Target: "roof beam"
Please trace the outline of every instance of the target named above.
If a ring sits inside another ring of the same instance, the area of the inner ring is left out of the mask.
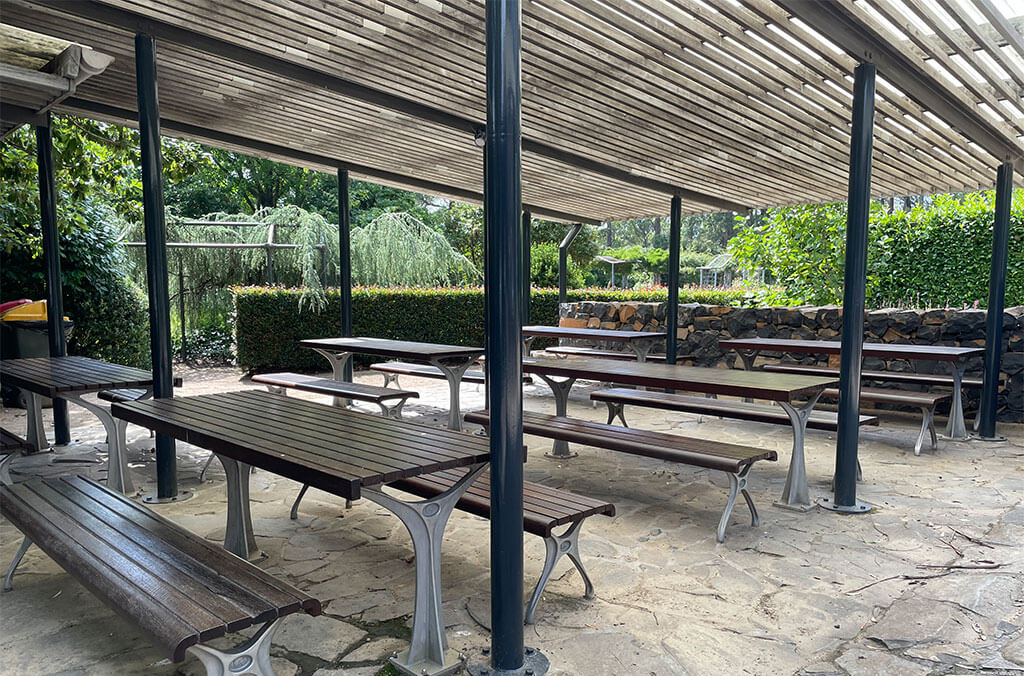
[[[136,33],[141,33],[252,66],[271,73],[439,125],[464,132],[469,144],[478,129],[484,127],[484,123],[364,85],[282,58],[195,31],[92,0],[69,2],[58,0],[35,0],[40,4],[90,20]],[[639,187],[675,196],[725,211],[746,212],[750,206],[712,195],[702,193],[606,164],[585,156],[523,137],[522,151],[547,157],[571,166]]]
[[[1000,161],[1014,162],[1019,168],[1024,167],[1024,156],[1010,139],[978,111],[966,109],[960,101],[946,90],[946,86],[893,48],[886,39],[861,22],[838,3],[815,0],[775,0],[778,4],[859,60],[875,64],[883,75],[918,104],[943,120]]]
[[[482,203],[483,197],[482,193],[344,161],[334,158],[242,136],[161,117],[161,128],[176,135],[199,141],[207,141],[215,145],[219,143],[247,149],[253,152],[285,159],[302,166],[317,166],[348,170],[354,174],[450,197],[476,203]],[[76,98],[70,98],[63,101],[60,107],[72,113],[87,117],[97,116],[110,120],[137,122],[138,116],[136,111]],[[539,217],[557,221],[601,225],[600,220],[524,203],[523,208]]]

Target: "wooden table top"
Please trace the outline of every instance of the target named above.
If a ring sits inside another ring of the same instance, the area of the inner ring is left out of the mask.
[[[524,326],[522,330],[524,336],[538,336],[558,338],[590,339],[613,342],[632,342],[642,340],[664,340],[668,334],[664,332],[649,332],[641,331],[564,327],[536,325],[532,326]]]
[[[374,486],[409,477],[489,461],[489,443],[486,438],[342,409],[293,397],[256,390],[112,404],[112,415],[139,425],[346,498],[357,499],[363,486]]]
[[[110,389],[133,388],[148,388],[152,386],[152,372],[79,356],[47,357],[0,360],[0,378],[4,385],[22,388],[47,397],[53,397],[66,392],[90,392]]]
[[[956,362],[971,356],[984,354],[984,347],[955,347],[951,346],[878,343],[863,343],[862,356],[885,358],[898,358]],[[839,354],[841,350],[841,342],[837,341],[763,338],[720,340],[719,347],[741,350],[792,352],[815,354]]]
[[[826,377],[675,365],[648,362],[640,363],[598,358],[578,359],[523,359],[523,372],[552,376],[570,377],[642,386],[781,401],[788,401],[818,392],[839,382],[836,377]]]
[[[474,359],[484,353],[484,347],[459,346],[406,341],[369,337],[339,337],[339,338],[302,339],[299,344],[304,347],[335,352],[346,352],[377,355],[401,359],[424,360],[454,358]]]

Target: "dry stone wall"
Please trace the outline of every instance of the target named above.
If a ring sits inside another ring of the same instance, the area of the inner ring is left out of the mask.
[[[740,368],[736,352],[718,349],[719,339],[756,337],[805,339],[810,340],[839,339],[842,325],[842,308],[837,306],[749,308],[684,304],[679,306],[677,327],[679,363],[702,366]],[[883,309],[865,313],[865,341],[870,342],[964,346],[984,346],[986,311],[979,309],[950,310],[944,309],[917,310]],[[645,331],[664,331],[666,327],[666,304],[637,302],[579,302],[560,305],[560,324],[566,326]],[[1000,390],[998,418],[1002,420],[1024,422],[1024,305],[1004,310],[1001,367],[1004,379]],[[864,369],[928,373],[949,373],[949,364],[931,361],[886,360],[865,358]],[[780,361],[838,367],[838,357],[764,352],[759,356],[757,364]],[[971,411],[980,401],[980,388],[965,388],[965,402]],[[980,377],[983,369],[981,356],[970,360],[966,374]],[[622,344],[610,343],[598,347],[611,350],[623,350]],[[587,342],[573,341],[582,346]]]

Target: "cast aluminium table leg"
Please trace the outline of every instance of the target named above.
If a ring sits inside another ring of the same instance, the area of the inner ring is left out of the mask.
[[[567,416],[567,402],[570,391],[576,380],[575,376],[559,381],[555,380],[550,376],[543,374],[538,374],[552,390],[555,400],[557,416],[562,417]],[[568,441],[555,439],[548,457],[564,459],[575,457],[579,454],[570,451]]]
[[[108,456],[108,469],[107,486],[125,494],[134,493],[135,489],[128,468],[126,448],[126,435],[127,421],[113,417],[108,406],[86,400],[81,394],[74,392],[61,393],[62,397],[88,410],[96,416],[103,425],[107,436]],[[149,398],[152,394],[152,390],[148,390],[139,400]]]
[[[41,400],[41,396],[33,392],[21,388],[26,406],[27,431],[26,439],[33,447],[37,452],[49,447],[43,424]]]
[[[333,379],[339,381],[344,381],[344,376],[345,368],[351,359],[353,353],[349,352],[334,352],[318,348],[312,348],[317,352],[326,358],[331,366]],[[334,405],[342,407],[350,405],[351,401],[350,399],[339,397],[333,397]]]
[[[751,371],[753,368],[754,362],[758,354],[758,351],[752,350],[736,350],[741,359],[745,371]]]
[[[400,519],[409,531],[413,544],[416,569],[415,597],[410,646],[408,650],[391,658],[391,664],[400,672],[409,676],[440,676],[453,673],[463,667],[462,655],[448,648],[443,620],[440,581],[440,555],[444,530],[451,513],[459,499],[486,467],[485,463],[476,466],[448,490],[433,498],[422,501],[404,501],[387,494],[376,488],[363,488],[362,496],[388,509]]]
[[[224,548],[242,559],[249,560],[257,558],[261,555],[255,540],[252,524],[249,500],[249,482],[250,466],[223,455],[216,454],[224,468],[227,486],[227,522],[225,534]]]
[[[457,363],[443,363],[452,360],[434,359],[430,360],[430,364],[441,370],[448,382],[450,390],[450,399],[448,428],[457,431],[462,431],[462,419],[460,405],[460,383],[465,372],[474,361],[476,357]]]
[[[778,402],[789,417],[793,431],[793,444],[791,458],[785,486],[781,499],[776,504],[780,506],[801,509],[810,507],[809,493],[806,472],[804,444],[807,422],[815,404],[820,396],[820,392],[813,396],[803,405],[798,408],[791,403],[782,401]]]
[[[950,413],[945,432],[945,436],[951,439],[962,440],[969,438],[964,421],[962,394],[962,379],[966,368],[966,364],[955,364],[953,370],[953,396]]]

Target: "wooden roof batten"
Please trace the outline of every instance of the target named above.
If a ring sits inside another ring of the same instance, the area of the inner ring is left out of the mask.
[[[534,209],[608,220],[663,214],[668,195],[680,195],[688,212],[843,200],[846,195],[852,72],[856,64],[885,50],[891,56],[889,67],[878,62],[872,192],[873,197],[991,189],[995,164],[1024,157],[1024,21],[1013,0],[833,0],[809,3],[798,0],[523,0],[523,200]],[[132,35],[142,30],[160,39],[162,117],[214,145],[329,171],[341,165],[381,182],[478,202],[481,156],[471,139],[484,114],[483,0],[221,0],[215,4],[186,0],[5,0],[7,21],[69,40],[101,46],[117,57],[113,67],[78,93],[71,112],[84,112],[87,104],[104,104],[129,112],[135,107]],[[824,24],[810,16],[822,7],[837,14]],[[732,208],[707,203],[708,196],[722,196]],[[846,36],[855,27],[862,44]]]
[[[921,106],[942,119],[1002,162],[1012,162],[1018,172],[1024,170],[1024,158],[1019,147],[1007,142],[1005,131],[1001,130],[983,115],[972,110],[939,79],[918,67],[897,50],[882,36],[856,17],[848,6],[841,2],[820,2],[816,0],[774,0],[793,14],[852,54],[877,66],[879,73],[891,81],[898,82],[900,89]],[[982,6],[990,6],[987,0],[981,0]],[[994,16],[1002,16],[993,10]]]
[[[432,107],[423,103],[382,91],[281,58],[165,22],[91,0],[78,0],[70,4],[59,0],[38,0],[39,4],[48,5],[79,16],[211,53],[301,82],[331,90],[343,95],[466,133],[468,142],[485,125],[481,122]],[[751,206],[716,196],[707,194],[618,168],[585,156],[523,137],[522,151],[536,154],[628,184],[698,202],[725,211],[746,212]],[[577,222],[593,223],[595,219],[577,219]]]

